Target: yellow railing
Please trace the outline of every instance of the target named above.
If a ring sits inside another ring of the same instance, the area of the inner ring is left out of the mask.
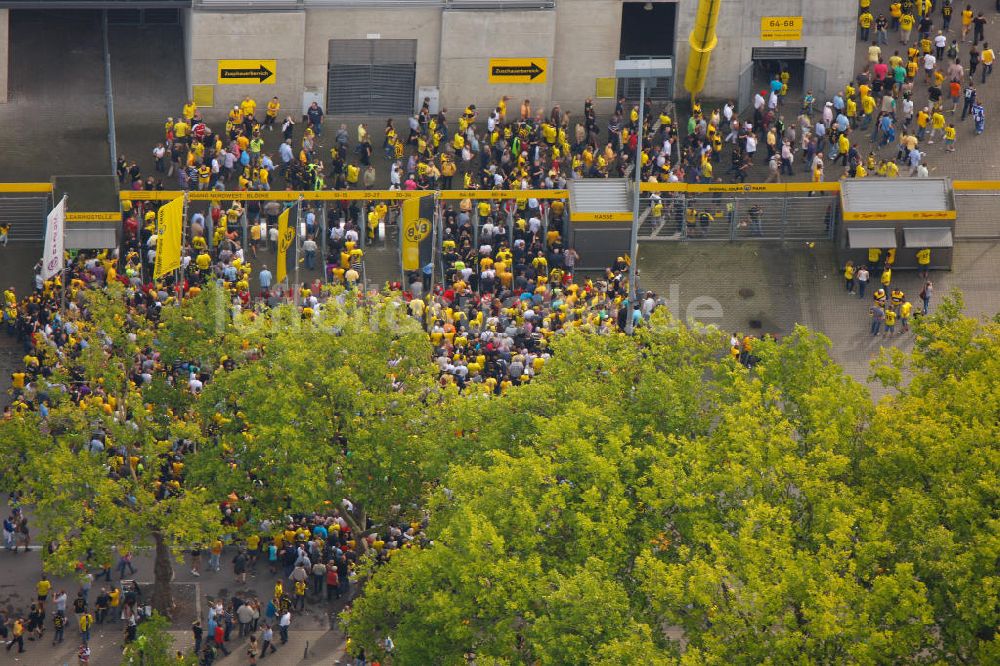
[[[42,182],[32,183],[26,182],[24,183],[0,183],[0,193],[51,193],[53,189],[52,183],[40,183]]]
[[[271,191],[240,191],[192,190],[187,193],[189,201],[249,200],[268,201],[296,201],[300,199],[307,201],[382,200],[406,200],[437,194],[443,200],[482,199],[568,199],[568,190],[447,190],[438,192],[416,190],[412,191],[394,190],[342,190],[296,191],[279,190]],[[119,196],[122,201],[169,201],[185,195],[185,191],[162,191],[126,190],[120,192]]]

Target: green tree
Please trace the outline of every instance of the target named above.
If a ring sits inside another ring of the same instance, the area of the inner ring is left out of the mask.
[[[993,376],[960,400],[979,428],[959,456],[941,465],[945,450],[954,452],[955,418],[927,405],[899,413],[900,395],[873,405],[867,390],[830,361],[828,339],[800,328],[779,342],[762,339],[753,349],[760,362],[750,372],[720,352],[725,343],[716,331],[692,331],[661,315],[634,337],[569,334],[556,342],[553,359],[532,383],[491,399],[470,391],[425,422],[460,440],[444,445],[453,462],[428,497],[430,547],[397,552],[383,567],[370,569],[364,593],[344,616],[350,636],[375,656],[387,634],[395,641],[394,663],[461,663],[470,651],[487,663],[608,663],[604,660],[698,664],[749,663],[920,663],[941,659],[988,663],[994,641],[987,619],[998,618],[989,565],[995,565],[995,526],[988,522],[997,472],[994,420],[981,417],[992,412],[996,397],[984,400],[1000,369],[967,360],[959,349],[992,359],[996,335],[977,334],[965,320],[939,323],[953,348],[933,352],[947,362],[948,372],[937,379],[924,378],[942,369],[915,355],[912,383],[958,394],[962,385],[943,382],[960,368]],[[914,439],[907,426],[926,422],[927,433]],[[980,457],[973,469],[959,472],[969,455]],[[950,529],[927,532],[946,518]],[[992,443],[973,453],[972,441]]]
[[[197,666],[198,660],[197,655],[192,654],[184,655],[182,659],[178,659],[173,644],[173,638],[169,633],[170,623],[168,619],[154,611],[151,616],[138,625],[136,633],[136,639],[124,646],[121,662],[121,666]]]

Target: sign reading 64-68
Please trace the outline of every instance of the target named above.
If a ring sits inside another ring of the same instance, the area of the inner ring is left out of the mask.
[[[761,40],[768,41],[786,41],[801,40],[802,36],[803,17],[799,16],[765,16],[761,18]]]

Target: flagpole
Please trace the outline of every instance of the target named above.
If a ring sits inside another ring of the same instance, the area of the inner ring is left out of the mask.
[[[430,261],[432,268],[429,286],[428,293],[432,294],[434,289],[435,281],[436,265],[435,258],[438,242],[443,233],[439,228],[443,224],[440,199],[440,192],[435,192],[434,196],[435,200],[434,205],[434,215],[432,219],[431,232],[431,242]],[[420,266],[421,280],[423,273],[423,266]]]
[[[302,207],[303,197],[301,193],[298,198],[295,225],[294,229],[295,233],[295,283],[293,288],[294,302],[297,306],[299,303],[300,273],[299,260],[300,262],[300,247],[302,241],[300,231],[302,224]]]
[[[66,315],[67,297],[67,275],[68,269],[64,260],[61,275],[61,297],[60,312]],[[62,249],[63,253],[63,260],[65,256],[65,215],[61,228],[61,233],[63,237]],[[64,194],[61,202],[65,212],[66,204],[68,201],[68,194]]]
[[[185,243],[187,220],[188,200],[189,191],[184,189],[183,196],[183,204],[181,222],[182,233],[181,244],[181,258],[180,265],[177,272],[178,278],[178,282],[176,286],[177,294],[177,307],[179,307],[183,296],[183,284],[186,272],[183,257],[185,249]]]

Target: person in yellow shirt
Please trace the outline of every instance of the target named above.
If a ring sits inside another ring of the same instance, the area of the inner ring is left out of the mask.
[[[900,41],[904,44],[909,44],[911,32],[915,21],[913,15],[909,13],[905,13],[899,18],[900,36]]]
[[[945,127],[945,119],[940,110],[935,109],[931,116],[931,131],[928,141],[929,145],[934,143],[934,138],[939,134],[943,134]]]
[[[275,121],[281,107],[278,96],[274,96],[267,104],[267,109],[265,115],[264,124],[268,129],[269,131],[273,131]]]
[[[947,152],[954,152],[955,150],[956,129],[953,123],[949,123],[944,129],[944,141],[945,145],[944,150]]]
[[[984,42],[982,51],[980,55],[982,70],[982,76],[981,81],[984,85],[988,76],[991,72],[996,58],[994,50],[990,47],[988,43]]]
[[[208,188],[211,175],[211,168],[206,164],[202,163],[197,167],[198,179],[198,190],[205,190]]]
[[[189,142],[190,125],[181,119],[173,124],[173,132],[175,139],[179,140],[185,143]]]
[[[182,112],[182,117],[186,123],[191,123],[197,112],[197,106],[193,100],[189,100],[183,107]]]
[[[902,332],[909,332],[909,320],[912,315],[912,303],[908,301],[904,301],[900,307],[900,323]]]
[[[36,583],[37,601],[41,610],[44,610],[45,604],[51,587],[51,583],[43,573],[40,580]]]
[[[256,102],[248,95],[246,95],[240,104],[240,110],[244,118],[244,119],[251,118],[255,115],[256,107]]]
[[[965,42],[968,33],[972,26],[973,16],[973,11],[970,4],[961,12],[961,21],[962,25],[961,34],[961,40]]]
[[[918,129],[916,136],[917,140],[923,140],[927,127],[928,123],[930,119],[930,115],[928,107],[923,107],[917,114],[916,120]]]
[[[860,28],[860,41],[867,43],[869,41],[870,33],[870,29],[874,20],[874,18],[869,9],[865,8],[860,15],[858,20]]]

